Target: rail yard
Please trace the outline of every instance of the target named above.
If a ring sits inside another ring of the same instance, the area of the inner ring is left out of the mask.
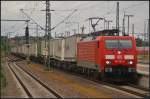
[[[1,85],[2,83],[1,92],[1,98],[120,98],[149,98],[149,19],[144,19],[149,17],[148,7],[149,1],[136,2],[134,1],[84,1],[79,2],[77,1],[49,1],[14,1],[12,2],[3,0],[1,24],[2,22],[1,50]],[[132,24],[132,32],[129,31],[130,26],[129,17]],[[11,13],[6,13],[10,11],[9,7],[13,7],[15,8],[11,10]],[[25,23],[21,29],[21,23]],[[4,5],[9,4],[7,9]],[[108,12],[102,16],[100,14]],[[110,23],[114,23],[114,19],[116,23],[111,25]],[[18,30],[13,30],[18,26]],[[23,6],[18,6],[17,4],[21,4]],[[134,15],[130,14],[134,11]],[[143,21],[144,25],[140,25]],[[32,28],[32,26],[36,26],[36,28]],[[77,6],[70,6],[74,4]],[[143,28],[144,32],[140,29]],[[133,16],[136,19],[132,19]],[[127,20],[129,24],[126,24]],[[98,11],[103,11],[98,13]]]

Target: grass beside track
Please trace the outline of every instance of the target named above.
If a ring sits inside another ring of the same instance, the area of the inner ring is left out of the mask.
[[[75,89],[73,90],[80,93],[84,93],[89,96],[95,98],[93,97],[100,98],[98,97],[108,98],[112,98],[110,97],[112,96],[108,95],[102,91],[99,90],[99,89],[86,85],[85,85],[81,83],[79,83],[69,78],[71,77],[63,75],[62,74],[58,72],[54,72],[53,70],[51,71],[44,71],[45,69],[43,71],[42,66],[39,66],[41,65],[34,63],[30,63],[32,64],[27,65],[34,70],[38,71],[39,73],[41,72],[45,74],[45,76],[50,77],[52,81],[53,80],[60,81],[62,83],[66,85],[70,88]]]
[[[7,83],[5,73],[3,67],[2,69],[2,65],[6,64],[5,63],[5,59],[1,59],[8,56],[7,55],[10,53],[10,49],[11,47],[8,43],[7,37],[1,37],[0,40],[1,38],[0,42],[1,41],[0,45],[1,43],[0,47],[1,46],[0,50],[1,48],[0,61],[0,80],[1,88],[2,88],[6,87]]]
[[[0,71],[0,80],[1,88],[2,88],[6,87],[7,83],[6,78],[4,74],[4,70],[3,70],[2,66],[4,63],[4,62],[1,58],[0,64],[1,62]]]

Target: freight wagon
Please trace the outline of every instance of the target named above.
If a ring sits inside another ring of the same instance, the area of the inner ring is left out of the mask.
[[[69,37],[63,38],[59,38],[51,39],[48,44],[48,42],[41,41],[40,45],[41,53],[40,51],[41,54],[37,56],[38,48],[37,49],[36,44],[34,45],[30,45],[35,47],[29,49],[32,50],[30,54],[36,57],[38,57],[36,61],[42,61],[43,64],[45,60],[45,56],[46,58],[48,54],[48,49],[47,47],[49,43],[50,49],[50,61],[52,66],[71,70],[79,72],[90,75],[93,74],[97,76],[99,74],[102,79],[107,78],[116,81],[123,80],[121,81],[127,80],[131,77],[131,80],[136,79],[137,73],[136,69],[137,61],[137,55],[135,39],[134,37],[126,36],[95,36],[91,35],[83,37],[82,36],[84,35],[74,35]],[[26,48],[25,46],[24,51]],[[26,54],[28,53],[23,53]]]
[[[73,35],[69,37],[64,38],[65,43],[64,46],[65,44],[64,49],[64,54],[65,52],[64,57],[64,61],[73,62],[75,62],[77,58],[76,59],[77,53],[77,44],[80,40],[81,39],[81,35],[79,34],[77,35]]]
[[[65,43],[63,38],[58,38],[60,39],[55,39],[53,40],[54,48],[54,53],[53,58],[58,60],[63,61],[64,59],[64,45]]]

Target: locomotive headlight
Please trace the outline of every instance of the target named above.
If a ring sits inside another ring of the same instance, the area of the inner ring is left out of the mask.
[[[105,55],[105,59],[115,59],[115,56],[113,55]]]
[[[112,63],[110,61],[106,61],[107,66],[108,65]]]
[[[126,55],[125,54],[124,59],[134,59],[134,56],[132,55]]]
[[[127,62],[131,65],[133,64],[133,61],[131,61]]]

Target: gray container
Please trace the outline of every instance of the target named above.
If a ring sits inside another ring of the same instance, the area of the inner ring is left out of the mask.
[[[16,53],[16,47],[12,47],[14,48],[11,48],[11,52],[14,53]]]
[[[21,46],[18,46],[18,53],[21,54],[22,53],[21,48]]]
[[[21,46],[22,50],[21,54],[24,54],[25,56],[28,55],[28,51],[27,46],[25,43],[23,46],[22,44],[22,48]]]
[[[61,39],[54,39],[53,42],[54,47],[53,45],[54,52],[54,56],[53,54],[54,59],[56,59],[62,61],[64,60],[64,45],[65,43],[63,38],[59,38]]]
[[[30,55],[35,56],[37,56],[37,43],[32,43],[29,48],[29,51]]]
[[[50,57],[54,57],[54,39],[52,39],[49,41],[50,47]]]
[[[46,41],[46,48],[45,45],[45,41],[41,41],[41,55],[43,56],[47,56],[48,52],[47,43]]]
[[[79,34],[77,35],[75,35],[68,37],[65,38],[65,50],[64,54],[65,52],[64,59],[66,61],[72,61],[70,62],[76,61],[77,51],[77,42],[81,39],[81,35]]]

